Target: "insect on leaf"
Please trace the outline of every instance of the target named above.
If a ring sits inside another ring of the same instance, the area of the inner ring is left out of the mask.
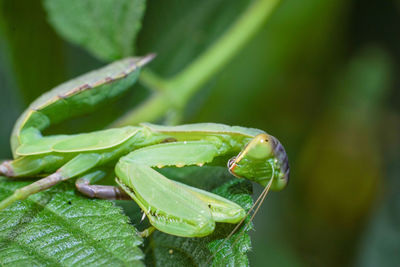
[[[132,55],[136,36],[141,26],[141,22],[145,7],[145,0],[121,0],[117,1],[103,0],[61,0],[57,1],[45,0],[44,2],[48,15],[51,24],[61,36],[73,43],[84,47],[92,54],[98,58],[106,61],[110,61]]]
[[[129,224],[129,219],[121,213],[121,209],[109,201],[89,199],[81,196],[70,183],[63,183],[56,187],[32,196],[20,203],[16,203],[0,213],[0,266],[59,266],[142,266],[143,253],[138,247],[142,242],[135,228]],[[30,183],[12,181],[0,176],[0,199],[3,199],[16,189]]]
[[[148,241],[151,252],[147,253],[146,260],[147,265],[166,266],[248,266],[247,252],[250,250],[251,246],[250,238],[247,232],[251,229],[251,226],[246,229],[242,226],[230,239],[225,242],[225,237],[227,237],[233,229],[235,225],[222,223],[218,223],[214,232],[207,237],[199,238],[185,238],[168,235],[157,231],[152,235]],[[248,181],[235,179],[226,181],[232,177],[222,168],[216,167],[188,168],[180,169],[180,172],[172,170],[168,170],[168,174],[173,176],[176,174],[174,178],[182,181],[180,176],[182,172],[190,175],[191,181],[203,182],[210,180],[212,175],[213,180],[225,181],[225,183],[211,191],[215,193],[239,204],[247,210],[250,208],[253,202],[251,196],[252,189],[251,185]]]

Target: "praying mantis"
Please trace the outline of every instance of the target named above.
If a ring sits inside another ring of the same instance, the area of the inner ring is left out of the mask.
[[[202,237],[213,233],[216,221],[235,224],[243,220],[247,215],[243,208],[233,202],[214,194],[169,179],[156,170],[161,168],[173,166],[178,167],[212,165],[225,165],[234,176],[250,180],[272,190],[281,190],[288,184],[289,170],[287,155],[281,143],[274,137],[260,130],[256,129],[212,123],[203,123],[174,126],[166,126],[143,123],[138,126],[130,126],[70,135],[42,135],[43,130],[54,124],[91,111],[128,90],[138,78],[141,68],[154,58],[153,54],[142,57],[133,57],[120,60],[62,84],[43,95],[31,104],[15,123],[11,138],[11,147],[14,159],[0,163],[0,174],[15,179],[22,177],[44,177],[15,191],[12,195],[0,202],[0,212],[14,202],[23,200],[31,195],[49,188],[65,180],[76,178],[76,189],[86,196],[107,199],[133,199],[140,207],[154,229],[173,235],[187,237]],[[117,186],[95,185],[98,180],[114,174]]]

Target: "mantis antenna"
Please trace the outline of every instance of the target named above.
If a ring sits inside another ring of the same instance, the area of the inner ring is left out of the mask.
[[[251,216],[250,220],[248,221],[244,227],[244,229],[246,229],[252,221],[257,213],[261,205],[264,201],[267,195],[272,184],[275,170],[272,164],[271,164],[273,172],[270,180],[267,185],[259,196],[255,202],[246,214],[246,215],[235,227],[230,233],[217,248],[216,250],[208,260],[206,264],[208,264],[215,256],[219,251],[220,249],[233,235],[241,226],[243,223],[248,217],[255,207],[254,213]],[[244,233],[244,230],[234,241],[232,245],[233,247],[240,238],[241,238]]]

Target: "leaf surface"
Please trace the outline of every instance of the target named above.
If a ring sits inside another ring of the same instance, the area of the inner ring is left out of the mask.
[[[55,188],[36,194],[21,202],[16,203],[0,212],[0,266],[7,266],[66,266],[97,266],[101,265],[116,266],[141,266],[143,255],[138,247],[142,242],[135,228],[129,224],[129,219],[121,213],[121,209],[109,201],[86,198],[78,194],[71,183],[62,183]],[[4,199],[16,189],[31,182],[22,182],[10,181],[0,176],[0,199]]]

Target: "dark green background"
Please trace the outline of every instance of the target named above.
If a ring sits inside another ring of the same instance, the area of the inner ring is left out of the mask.
[[[284,192],[270,194],[255,220],[255,229],[252,233],[253,252],[249,254],[251,266],[395,266],[400,260],[400,180],[400,95],[398,78],[400,50],[400,1],[291,0],[282,2],[276,11],[250,43],[191,100],[185,113],[185,122],[216,122],[260,128],[278,137],[288,152],[291,169],[291,182]],[[39,95],[66,80],[104,64],[80,48],[68,43],[58,36],[48,23],[40,1],[1,0],[0,5],[0,122],[0,158],[10,158],[9,137],[13,123],[25,107]],[[141,30],[137,39],[136,54],[158,52],[158,58],[149,66],[160,75],[167,78],[181,70],[223,32],[245,8],[248,1],[225,1],[221,0],[193,1],[149,1]],[[94,116],[60,126],[56,131],[75,132],[79,129],[88,130],[103,127],[134,105],[149,93],[137,85],[131,94]],[[257,193],[262,189],[255,186]]]

